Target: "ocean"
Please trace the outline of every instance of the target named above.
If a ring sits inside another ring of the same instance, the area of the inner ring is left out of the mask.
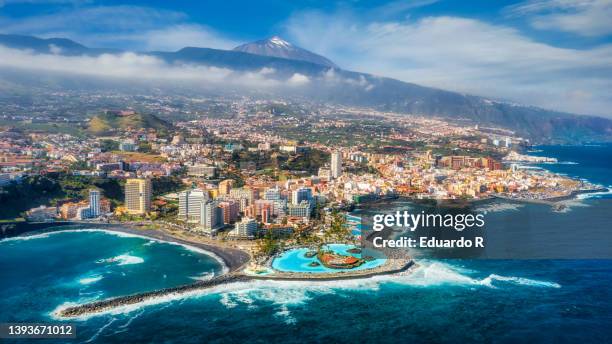
[[[152,342],[168,343],[235,342],[285,343],[310,342],[405,342],[422,343],[491,342],[502,343],[529,342],[566,342],[599,343],[609,341],[612,316],[612,261],[575,259],[548,260],[446,260],[420,259],[415,272],[399,276],[381,276],[360,280],[324,282],[300,282],[260,281],[236,283],[182,298],[171,298],[139,307],[119,309],[114,312],[71,321],[76,324],[78,339],[66,342],[99,343]],[[221,273],[222,267],[215,258],[177,245],[97,231],[44,234],[27,239],[17,238],[0,241],[0,318],[2,322],[56,322],[52,312],[63,305],[182,284]],[[542,146],[533,154],[560,158],[560,164],[547,164],[542,167],[607,186],[612,185],[612,145],[596,146]],[[541,205],[515,205],[501,202],[487,210],[501,223],[528,214],[536,220],[538,216],[551,216]],[[565,214],[588,212],[609,201],[611,195],[604,193],[585,197],[569,206]],[[559,231],[583,229],[589,225],[564,221]]]

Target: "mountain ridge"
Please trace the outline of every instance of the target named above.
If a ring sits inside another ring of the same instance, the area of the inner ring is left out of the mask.
[[[571,141],[612,141],[612,120],[602,117],[570,114],[563,112],[501,102],[491,101],[487,98],[427,87],[394,79],[340,69],[306,61],[254,54],[238,51],[207,48],[187,47],[174,52],[144,52],[139,54],[154,56],[170,64],[198,64],[240,71],[260,71],[266,68],[275,70],[274,77],[286,80],[299,73],[313,81],[297,89],[285,88],[281,91],[288,95],[306,96],[313,100],[353,106],[371,107],[379,110],[447,118],[454,120],[468,120],[475,124],[497,126],[512,130],[523,136],[537,141],[548,140]],[[23,37],[28,37],[35,43],[31,49],[38,53],[52,53],[49,44],[58,44],[54,53],[62,55],[73,55],[77,54],[92,55],[110,54],[123,52],[110,49],[91,49],[69,40],[64,41],[56,39],[51,41],[29,36],[0,35],[0,45],[22,50],[27,42]]]

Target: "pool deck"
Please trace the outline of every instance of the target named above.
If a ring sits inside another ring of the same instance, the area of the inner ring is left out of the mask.
[[[381,275],[386,275],[398,273],[406,271],[416,265],[413,260],[409,258],[394,258],[392,259],[388,259],[384,264],[371,269],[353,270],[344,270],[336,272],[283,272],[276,270],[268,274],[262,275],[248,275],[251,279],[266,280],[281,280],[286,281],[290,280],[305,281],[319,280],[317,281],[332,280],[361,279]]]

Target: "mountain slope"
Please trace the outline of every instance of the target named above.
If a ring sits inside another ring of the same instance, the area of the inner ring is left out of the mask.
[[[538,142],[546,140],[571,141],[598,140],[612,141],[612,120],[600,117],[575,115],[528,106],[521,106],[493,101],[480,97],[426,87],[389,78],[342,70],[311,62],[235,51],[190,47],[174,52],[157,52],[141,53],[157,57],[172,65],[197,64],[225,68],[237,71],[260,71],[266,68],[275,72],[265,77],[276,78],[283,82],[298,73],[308,77],[310,81],[299,87],[285,87],[275,91],[279,94],[310,99],[316,101],[358,106],[372,107],[377,109],[430,116],[437,116],[489,126],[497,126],[509,129]],[[66,55],[77,54],[96,55],[112,52],[104,49],[90,49],[69,40],[53,41],[24,36],[0,35],[0,44],[18,49],[28,49],[44,53],[49,53],[49,44],[60,44],[58,54]],[[23,71],[0,69],[0,76],[10,82],[23,84],[25,79],[29,87],[41,87],[41,79],[53,86],[64,85],[75,87],[98,85],[113,88],[121,81],[78,79],[63,75],[45,75],[43,80],[41,73],[21,78],[15,76]],[[178,88],[174,85],[163,85],[168,92],[177,92]],[[144,87],[140,84],[131,84],[133,88]],[[163,87],[151,83],[151,87]],[[223,91],[218,86],[215,91]]]
[[[320,55],[311,52],[305,49],[295,46],[288,42],[277,36],[266,39],[244,44],[234,48],[233,51],[236,51],[265,56],[278,57],[282,58],[308,62],[334,68],[339,68],[332,61]]]
[[[87,131],[95,135],[100,135],[107,134],[116,129],[125,129],[129,128],[138,129],[155,129],[159,131],[165,131],[171,128],[171,124],[151,114],[144,114],[132,112],[125,113],[118,111],[106,111],[91,118],[89,122]]]

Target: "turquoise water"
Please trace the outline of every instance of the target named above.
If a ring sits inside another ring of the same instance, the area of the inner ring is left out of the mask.
[[[286,272],[324,273],[346,271],[352,271],[370,269],[384,264],[387,259],[377,259],[366,262],[360,266],[352,269],[333,269],[321,265],[314,267],[308,265],[312,262],[320,262],[316,256],[311,258],[306,257],[305,254],[311,250],[307,248],[297,248],[286,251],[280,256],[274,259],[271,266],[276,270]],[[361,255],[349,253],[348,250],[355,247],[354,245],[336,244],[330,244],[325,247],[331,250],[342,255],[351,255],[357,257]]]
[[[76,231],[70,230],[36,235],[23,238],[13,238],[0,241],[0,280],[2,284],[0,291],[0,319],[15,321],[32,321],[36,319],[50,319],[54,310],[63,304],[78,303],[190,283],[222,272],[222,265],[212,257],[175,245],[142,238],[100,231]]]

